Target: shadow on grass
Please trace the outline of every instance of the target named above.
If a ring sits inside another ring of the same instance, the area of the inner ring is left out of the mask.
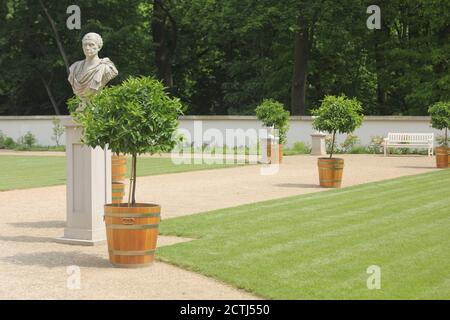
[[[5,257],[1,259],[4,262],[10,263],[23,266],[37,266],[37,265],[49,268],[64,267],[75,265],[81,267],[104,268],[113,268],[108,259],[92,254],[87,254],[80,252],[69,252],[53,251],[51,252],[40,252],[28,254],[17,254],[13,256]]]
[[[64,228],[67,224],[63,221],[56,220],[54,221],[43,221],[27,222],[9,223],[9,225],[19,228],[34,228],[39,229],[60,228]]]

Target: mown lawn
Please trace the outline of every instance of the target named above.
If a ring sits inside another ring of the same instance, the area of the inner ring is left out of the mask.
[[[0,191],[57,185],[65,184],[66,174],[66,161],[65,157],[46,156],[14,156],[2,155],[0,158],[0,166],[2,169],[0,172]],[[154,158],[142,157],[138,159],[137,172],[138,176],[145,176],[201,170],[223,168],[237,166],[233,164],[174,164],[170,158]],[[128,159],[128,171],[131,170],[130,159]]]
[[[158,252],[159,259],[202,273],[266,298],[279,299],[450,299],[450,170],[446,170],[346,188],[258,203],[162,221],[161,234],[198,238],[193,241],[160,248]],[[381,267],[381,290],[371,290],[367,289],[367,268],[372,265]]]

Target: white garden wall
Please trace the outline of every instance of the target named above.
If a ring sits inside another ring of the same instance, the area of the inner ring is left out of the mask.
[[[443,131],[439,131],[430,127],[430,117],[394,116],[370,116],[365,118],[363,125],[354,133],[360,138],[360,143],[364,145],[369,145],[372,136],[387,136],[387,132],[435,133],[435,135],[443,134]],[[222,133],[226,144],[225,138],[226,130],[234,130],[241,129],[245,131],[249,129],[257,130],[262,128],[261,123],[254,116],[184,116],[180,118],[180,128],[189,131],[193,141],[197,142],[205,132],[211,135]],[[53,116],[0,116],[0,131],[16,140],[29,131],[35,135],[40,145],[55,145],[55,141],[51,139],[53,126],[52,122]],[[290,124],[290,129],[288,133],[288,147],[297,141],[302,141],[310,144],[311,139],[310,134],[314,132],[312,128],[312,121],[311,117],[291,117]],[[250,138],[250,144],[256,143],[255,138]],[[59,143],[65,144],[64,134]],[[63,119],[68,119],[68,116],[57,117]],[[340,136],[339,141],[343,140],[346,136]],[[194,133],[194,125],[198,130]],[[207,137],[206,141],[212,140]],[[212,131],[208,129],[217,129]]]

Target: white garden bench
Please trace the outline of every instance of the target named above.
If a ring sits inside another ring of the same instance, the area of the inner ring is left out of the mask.
[[[388,133],[388,138],[384,138],[384,155],[387,156],[387,150],[389,147],[402,148],[428,148],[428,156],[432,156],[434,147],[434,133]]]

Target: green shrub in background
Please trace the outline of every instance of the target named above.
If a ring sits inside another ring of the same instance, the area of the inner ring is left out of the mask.
[[[283,154],[289,156],[289,155],[293,155],[310,154],[311,152],[311,147],[303,142],[299,141],[300,142],[295,142],[293,146],[290,148],[286,148],[283,150]]]
[[[30,132],[28,131],[26,134],[18,138],[17,143],[18,146],[15,148],[18,150],[29,150],[36,144],[37,140],[34,135]]]
[[[343,153],[351,153],[351,152],[356,146],[359,140],[359,139],[357,136],[350,133],[351,134],[347,134],[346,138],[343,143],[340,144],[340,152]]]
[[[372,136],[371,139],[370,146],[369,144],[368,149],[369,153],[375,154],[379,154],[383,153],[383,149],[384,137],[382,136]]]
[[[257,118],[262,122],[264,126],[269,127],[273,127],[278,130],[279,134],[279,144],[285,144],[287,140],[287,132],[289,128],[289,118],[290,114],[289,111],[285,110],[284,105],[281,103],[272,99],[266,99],[255,109]]]
[[[0,149],[13,149],[17,147],[17,145],[15,141],[10,137],[9,137],[0,131]]]
[[[58,147],[60,146],[59,142],[61,137],[64,133],[65,129],[64,128],[61,124],[61,122],[59,118],[54,117],[52,120],[53,126],[52,130],[53,134],[51,138],[56,143],[56,147]]]
[[[445,135],[439,135],[436,137],[436,141],[438,145],[449,145],[450,143],[450,137],[447,137],[447,141]]]

